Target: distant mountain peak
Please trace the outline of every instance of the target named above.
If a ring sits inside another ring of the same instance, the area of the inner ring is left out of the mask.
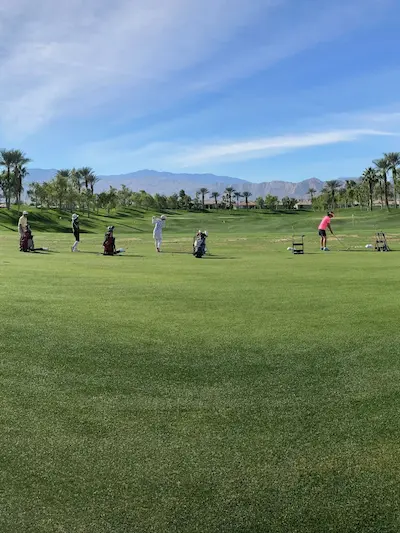
[[[205,187],[211,192],[218,192],[222,194],[226,187],[233,186],[238,192],[249,191],[254,199],[259,196],[265,197],[268,193],[281,198],[287,196],[299,199],[306,199],[310,188],[315,189],[317,193],[323,189],[324,182],[314,177],[297,182],[279,180],[265,181],[261,183],[253,183],[247,180],[226,176],[221,176],[210,173],[197,174],[183,173],[173,173],[165,171],[157,171],[149,169],[142,169],[130,173],[115,175],[98,175],[100,180],[96,187],[96,191],[100,192],[107,189],[111,186],[118,188],[123,184],[135,191],[144,190],[151,194],[156,193],[170,195],[184,189],[187,194],[194,196],[199,189]],[[36,181],[40,182],[51,180],[58,170],[53,169],[29,169],[28,182]],[[350,178],[339,178],[342,180]]]

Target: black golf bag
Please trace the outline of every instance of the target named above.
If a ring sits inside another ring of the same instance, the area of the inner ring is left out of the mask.
[[[31,230],[29,226],[27,226],[23,234],[20,238],[20,251],[26,252],[33,251],[34,251],[34,247],[33,236]]]
[[[193,255],[197,258],[202,258],[206,253],[206,242],[207,236],[208,236],[206,232],[199,231],[196,235],[194,240],[193,247]]]

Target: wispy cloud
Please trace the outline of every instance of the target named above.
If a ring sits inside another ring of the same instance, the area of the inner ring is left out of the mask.
[[[94,107],[97,113],[107,113],[106,103],[114,109],[122,102],[128,114],[147,114],[160,105],[168,106],[172,100],[221,85],[234,78],[246,76],[320,42],[334,37],[375,16],[395,0],[338,0],[334,5],[328,0],[318,2],[282,0],[225,0],[118,0],[111,2],[104,0],[62,0],[58,3],[51,0],[0,0],[1,59],[0,82],[0,132],[13,139],[38,131],[56,118],[89,114]],[[296,23],[286,17],[287,10],[295,10]]]
[[[177,161],[183,166],[189,167],[217,161],[241,161],[251,159],[256,159],[269,157],[288,152],[293,150],[349,142],[353,142],[365,136],[377,136],[392,135],[388,132],[368,129],[356,129],[354,130],[342,130],[326,131],[314,133],[305,133],[298,135],[288,135],[255,139],[221,144],[200,146],[192,147],[186,150],[185,155],[177,157]]]
[[[234,139],[209,143],[198,141],[188,143],[173,141],[154,141],[145,143],[136,148],[138,139],[133,136],[125,136],[98,143],[91,143],[83,147],[78,156],[82,161],[89,160],[96,160],[101,167],[107,169],[120,169],[121,160],[129,168],[146,168],[184,170],[191,169],[209,169],[220,163],[229,163],[271,158],[294,151],[343,143],[352,143],[368,137],[374,138],[398,135],[399,131],[398,127],[385,130],[366,125],[361,128],[353,116],[353,127],[333,127],[322,130],[300,131],[283,135],[269,136],[247,139]],[[370,118],[372,123],[378,123],[381,128],[388,125],[383,119],[383,115],[371,114]],[[330,117],[334,123],[334,117]]]

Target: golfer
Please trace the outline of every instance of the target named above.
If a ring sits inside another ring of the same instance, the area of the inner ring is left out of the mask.
[[[72,253],[73,252],[79,252],[78,247],[80,239],[79,217],[79,215],[77,214],[73,214],[72,217],[72,229],[75,240],[74,244],[71,248]]]
[[[24,237],[24,235],[28,227],[28,213],[27,211],[23,211],[23,215],[19,218],[18,223],[18,230],[20,238],[20,250],[22,250],[22,241]]]
[[[166,217],[167,216],[163,215],[160,218],[156,217],[152,217],[152,224],[154,225],[153,236],[155,243],[155,247],[157,252],[161,252],[162,236],[162,231],[165,226]]]
[[[330,251],[327,247],[327,240],[326,229],[329,229],[330,232],[333,236],[333,232],[330,225],[331,219],[331,218],[335,217],[333,212],[328,212],[327,214],[322,220],[319,226],[318,227],[319,235],[321,238],[321,250],[326,251]]]

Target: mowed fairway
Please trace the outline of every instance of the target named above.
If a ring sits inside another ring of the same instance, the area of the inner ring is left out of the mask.
[[[150,234],[117,236],[117,244],[127,249],[125,257],[99,257],[102,234],[85,236],[80,248],[88,253],[70,254],[71,238],[64,234],[35,234],[36,245],[50,245],[51,254],[21,254],[17,250],[15,233],[3,231],[0,236],[1,332],[0,533],[185,533],[398,532],[400,528],[400,339],[399,330],[400,252],[320,252],[315,234],[306,237],[308,255],[294,256],[286,250],[291,232],[268,234],[250,224],[239,233],[217,226],[208,239],[211,256],[198,261],[189,254],[193,226],[174,232],[173,220],[165,233],[164,254],[155,255]]]

